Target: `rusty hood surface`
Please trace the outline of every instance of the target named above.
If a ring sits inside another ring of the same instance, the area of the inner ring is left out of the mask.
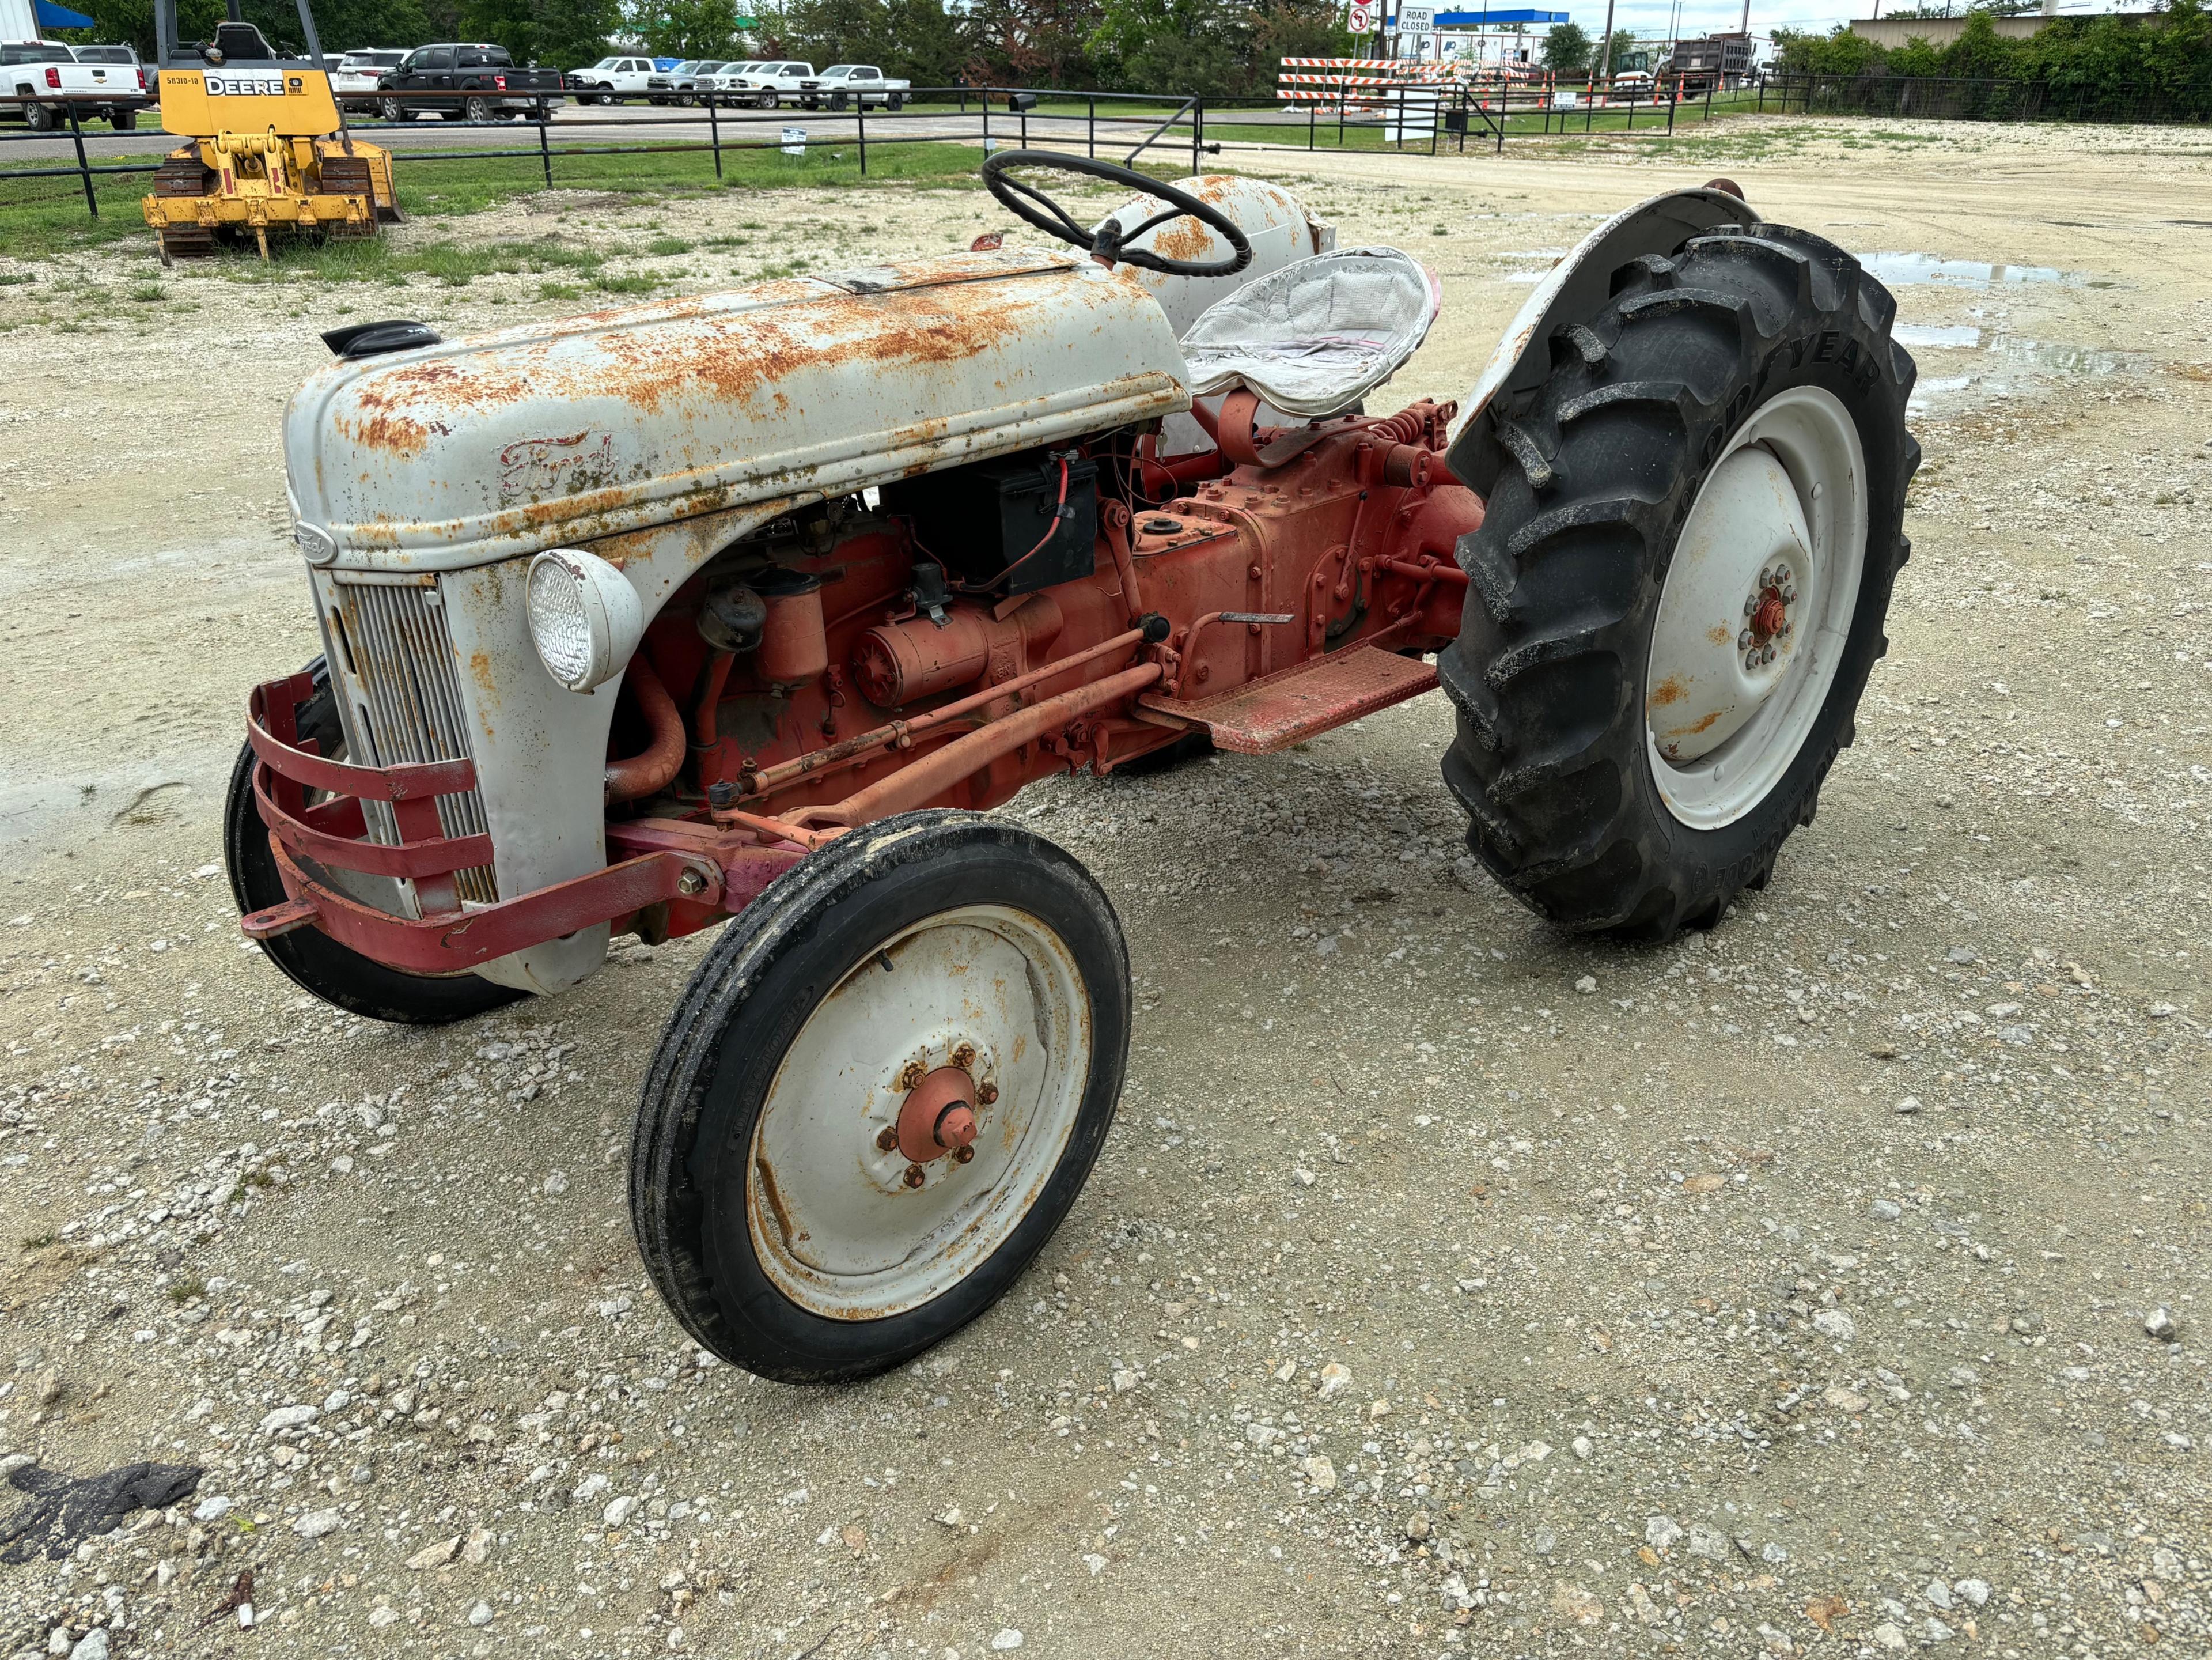
[[[284,423],[288,475],[303,546],[334,545],[339,567],[456,569],[769,499],[850,492],[912,473],[1188,408],[1188,373],[1168,316],[1139,282],[1075,255],[1008,249],[797,278],[524,327],[331,367],[313,376],[293,398]]]

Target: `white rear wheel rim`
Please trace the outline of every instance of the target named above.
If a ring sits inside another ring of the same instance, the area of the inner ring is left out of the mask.
[[[1042,1196],[1075,1131],[1090,1072],[1093,1040],[1089,997],[1072,952],[1054,930],[1027,912],[986,905],[960,908],[925,919],[882,943],[817,1006],[787,1052],[764,1099],[752,1136],[745,1183],[748,1231],[769,1280],[793,1303],[824,1319],[868,1320],[896,1315],[942,1296],[1000,1250]],[[975,1082],[996,1088],[996,1099],[977,1106],[974,1158],[963,1165],[947,1154],[921,1165],[921,1185],[907,1186],[908,1160],[896,1146],[880,1147],[878,1135],[896,1124],[909,1078],[951,1065],[963,1044],[973,1047]]]
[[[1784,392],[1760,406],[1737,432],[1707,476],[1680,533],[1662,593],[1646,675],[1647,761],[1663,802],[1679,823],[1714,830],[1741,819],[1774,791],[1814,729],[1847,646],[1864,570],[1868,523],[1864,457],[1855,422],[1840,401],[1825,389],[1804,386]],[[1763,598],[1778,602],[1781,627],[1767,633],[1777,612],[1758,608]]]

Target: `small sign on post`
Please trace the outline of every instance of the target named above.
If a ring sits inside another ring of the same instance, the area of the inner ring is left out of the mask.
[[[1380,0],[1348,0],[1346,27],[1347,33],[1356,38],[1372,33],[1376,27]]]
[[[806,155],[807,131],[805,127],[787,125],[781,128],[781,153],[786,155],[803,158]]]

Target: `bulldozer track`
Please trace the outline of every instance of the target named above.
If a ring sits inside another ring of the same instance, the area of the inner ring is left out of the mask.
[[[378,199],[373,172],[368,161],[362,157],[325,155],[319,162],[321,192],[332,195],[357,196],[366,198],[371,210],[368,220],[358,225],[333,223],[330,228],[331,236],[368,237],[375,235],[378,222],[391,212],[391,205]]]

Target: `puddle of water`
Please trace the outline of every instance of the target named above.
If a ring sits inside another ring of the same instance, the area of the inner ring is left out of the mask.
[[[1936,285],[1984,290],[1995,287],[2035,284],[2053,284],[2070,287],[2085,285],[2082,276],[2054,268],[1947,258],[1920,252],[1885,252],[1863,257],[1862,265],[1887,286]]]
[[[1893,337],[1898,343],[1909,348],[1936,348],[1975,349],[1981,344],[1981,329],[1976,325],[1932,325],[1898,324],[1893,327]]]
[[[1991,368],[1964,374],[1924,378],[1917,384],[1907,408],[1910,415],[1952,412],[1972,403],[1989,402],[2033,392],[2054,380],[2091,380],[2147,372],[2154,361],[2145,353],[2078,346],[1995,335],[1982,348]],[[1905,336],[1905,326],[1896,331],[1901,341]],[[1963,325],[1969,333],[1979,333],[1969,325]],[[1928,333],[1946,331],[1929,327]]]
[[[1917,416],[1936,412],[1977,384],[1982,377],[1968,374],[1947,377],[1923,378],[1917,382],[1908,402],[1907,415]]]
[[[2151,361],[2146,353],[2106,349],[2096,349],[1999,336],[1991,340],[1989,349],[1992,355],[2033,370],[2069,378],[2095,378],[2118,374],[2142,372]]]

